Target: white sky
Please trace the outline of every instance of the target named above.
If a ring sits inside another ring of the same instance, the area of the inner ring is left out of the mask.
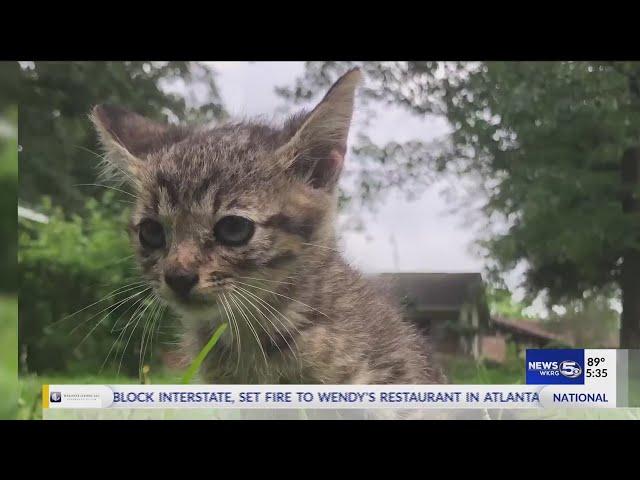
[[[476,235],[466,225],[462,214],[452,214],[445,199],[440,193],[446,183],[440,182],[427,187],[423,194],[413,201],[407,201],[400,192],[389,193],[375,214],[364,213],[365,232],[349,231],[341,234],[346,257],[355,265],[366,272],[397,271],[424,271],[455,272],[482,271],[483,261],[469,252]],[[275,94],[275,86],[291,86],[295,78],[303,72],[303,62],[211,62],[218,73],[217,82],[224,105],[232,116],[246,116],[265,115],[272,118],[286,103]],[[446,133],[447,125],[444,120],[437,118],[420,119],[399,109],[385,106],[383,110],[377,107],[375,119],[364,130],[375,142],[400,141],[415,139],[428,140]],[[362,125],[362,118],[356,109],[351,139]],[[397,245],[397,265],[394,259],[393,236]]]

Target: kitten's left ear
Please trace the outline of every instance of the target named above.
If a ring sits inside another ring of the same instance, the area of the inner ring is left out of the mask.
[[[347,148],[347,140],[354,107],[355,92],[362,78],[360,70],[356,68],[349,71],[336,81],[318,105],[305,117],[303,122],[286,145],[280,148],[277,154],[279,161],[290,171],[316,188],[332,189],[337,182],[342,168]]]
[[[167,145],[181,140],[185,135],[185,131],[177,127],[157,123],[138,114],[117,106],[102,104],[93,108],[90,117],[98,133],[102,144],[106,151],[108,160],[120,170],[130,173],[136,174],[140,165],[148,155],[159,150]]]

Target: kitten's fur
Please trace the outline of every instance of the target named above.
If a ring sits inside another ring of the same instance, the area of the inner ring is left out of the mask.
[[[204,364],[203,380],[215,383],[427,384],[444,381],[434,363],[426,340],[409,321],[403,319],[390,296],[374,288],[345,262],[338,253],[334,223],[337,201],[337,181],[343,165],[356,88],[362,76],[354,69],[340,78],[314,110],[294,116],[281,128],[259,123],[244,122],[211,128],[180,128],[156,123],[118,107],[99,105],[91,115],[106,151],[108,170],[119,174],[135,188],[137,199],[130,227],[133,243],[144,275],[158,293],[180,314],[185,328],[184,347],[189,356],[197,354],[220,323],[231,320],[230,326]],[[241,215],[255,222],[255,233],[247,245],[230,247],[219,244],[213,234],[214,223],[227,214]],[[199,279],[186,302],[178,300],[166,285],[165,274],[177,270],[198,273]],[[138,238],[140,222],[147,217],[163,224],[167,246],[156,251],[144,248]]]

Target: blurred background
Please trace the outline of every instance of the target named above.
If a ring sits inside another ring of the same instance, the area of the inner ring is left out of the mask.
[[[0,404],[0,419],[14,417],[17,409],[17,363],[18,359],[17,352],[17,316],[18,310],[17,293],[18,289],[17,258],[16,210],[18,187],[18,163],[17,159],[18,133],[17,127],[18,111],[15,90],[5,88],[4,82],[8,81],[15,85],[17,76],[17,67],[0,63],[0,243]]]
[[[522,354],[530,346],[640,347],[640,224],[637,201],[640,158],[640,62],[27,62],[3,65],[3,95],[20,99],[19,119],[15,106],[4,106],[0,149],[6,212],[1,218],[13,221],[17,150],[19,154],[18,228],[20,299],[19,351],[14,355],[20,374],[19,418],[38,417],[40,383],[177,382],[182,368],[175,354],[175,323],[169,313],[150,310],[143,317],[160,327],[147,336],[143,321],[137,330],[127,322],[145,303],[134,303],[125,287],[138,279],[125,232],[130,199],[127,193],[101,185],[95,176],[101,153],[87,116],[93,104],[114,102],[161,121],[219,123],[231,118],[260,115],[278,121],[299,108],[312,106],[341,74],[357,64],[366,76],[357,104],[346,168],[341,185],[339,228],[345,257],[370,276],[389,276],[411,319],[433,338],[450,380],[455,383],[523,383]],[[15,229],[2,232],[8,243],[7,272],[15,271]],[[7,293],[16,289],[9,275],[2,277]],[[15,309],[14,297],[4,295],[7,313]],[[16,119],[21,139],[16,147]]]

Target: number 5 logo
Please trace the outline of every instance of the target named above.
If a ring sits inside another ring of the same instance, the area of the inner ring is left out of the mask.
[[[560,365],[560,373],[564,376],[571,379],[579,377],[582,372],[581,368],[577,362],[573,361],[563,361]]]

